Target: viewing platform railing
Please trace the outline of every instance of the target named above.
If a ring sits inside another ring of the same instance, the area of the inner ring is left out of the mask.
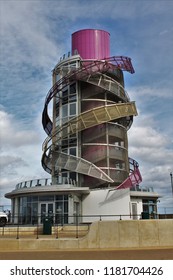
[[[36,187],[45,186],[49,186],[53,185],[52,180],[51,178],[45,178],[41,179],[35,179],[27,181],[25,181],[21,182],[16,185],[15,189],[27,188]],[[71,179],[71,178],[59,176],[57,180],[58,181],[53,184],[56,185],[67,184],[71,185],[76,186],[76,181]]]

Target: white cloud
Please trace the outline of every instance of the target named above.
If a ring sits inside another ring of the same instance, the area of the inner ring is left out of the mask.
[[[42,168],[41,163],[41,149],[42,141],[41,137],[40,128],[37,128],[38,118],[33,122],[33,130],[24,125],[21,120],[15,119],[15,116],[9,114],[2,109],[1,108],[0,115],[0,132],[1,130],[0,139],[1,146],[0,167],[1,172],[0,177],[0,183],[1,199],[0,204],[11,204],[8,200],[3,197],[5,193],[13,190],[16,184],[22,181],[29,180],[34,178],[38,178],[49,177]]]
[[[29,64],[33,67],[41,67],[45,68],[46,65],[50,65],[53,61],[57,54],[58,50],[56,45],[49,33],[52,33],[50,26],[41,13],[41,7],[40,2],[26,1],[23,2],[19,1],[12,2],[10,1],[2,5],[2,20],[1,18],[2,26],[2,41],[9,47],[3,49],[3,55],[5,58],[6,65],[16,64],[16,66],[19,66],[19,63]]]
[[[152,116],[148,114],[138,117],[138,121],[136,121],[132,127],[129,132],[129,155],[138,161],[140,165],[140,169],[143,180],[142,185],[144,186],[153,187],[162,197],[160,199],[162,207],[165,205],[167,206],[173,205],[173,198],[169,199],[170,204],[168,205],[166,205],[165,197],[172,195],[171,194],[170,171],[172,170],[173,154],[173,150],[170,146],[170,137],[161,131],[157,131],[155,127],[155,122]],[[163,202],[165,200],[165,204]]]
[[[1,145],[6,149],[9,149],[4,147],[19,147],[28,145],[32,145],[39,142],[39,135],[35,132],[37,131],[33,131],[22,129],[22,124],[21,122],[17,123],[14,116],[6,113],[5,111],[0,111],[0,129],[1,133],[0,138]]]
[[[154,97],[161,98],[163,100],[168,100],[173,98],[172,88],[167,87],[167,85],[166,84],[164,88],[162,87],[158,87],[158,85],[150,86],[152,85],[147,84],[144,86],[139,86],[131,88],[129,93],[136,97],[142,97],[143,102],[144,100],[144,99],[148,98],[148,100],[151,100],[151,98],[156,98]]]
[[[139,148],[137,147],[141,147],[145,149],[149,148],[153,148],[157,150],[161,147],[166,146],[164,145],[168,144],[168,139],[161,134],[156,131],[155,129],[148,125],[151,125],[151,123],[146,122],[145,127],[144,125],[139,127],[139,126],[133,126],[130,132],[130,141],[132,146]],[[147,118],[148,120],[148,117]],[[142,122],[141,123],[142,125]]]
[[[2,155],[1,157],[0,155],[0,167],[1,171],[8,173],[7,172],[14,174],[14,169],[18,167],[27,166],[28,166],[22,158],[17,156],[6,155]]]
[[[156,129],[157,125],[156,126],[157,122],[153,119],[154,115],[147,114],[147,115],[142,114],[137,117],[138,119],[139,120],[135,121],[128,133],[129,137],[129,142],[130,150],[131,152],[142,160],[152,164],[155,162],[157,164],[161,164],[164,166],[165,164],[170,165],[169,169],[170,168],[173,161],[173,151],[171,145],[170,147],[171,141],[171,137],[167,134],[166,136],[165,132]]]

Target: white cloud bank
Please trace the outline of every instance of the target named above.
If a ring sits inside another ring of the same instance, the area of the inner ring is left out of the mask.
[[[33,178],[44,177],[49,177],[43,170],[40,163],[41,159],[41,149],[42,141],[41,136],[37,130],[36,126],[33,122],[33,130],[25,129],[21,121],[15,119],[15,116],[9,114],[2,109],[0,112],[0,129],[1,133],[0,138],[0,142],[1,146],[0,151],[1,152],[0,157],[0,204],[10,204],[9,200],[4,199],[4,194],[10,191],[14,188],[16,184],[22,181],[29,180]],[[36,120],[36,125],[38,120]]]
[[[129,132],[129,151],[130,157],[134,157],[140,164],[140,168],[143,179],[142,186],[152,187],[162,196],[160,205],[160,207],[166,206],[173,207],[173,199],[172,194],[170,177],[170,173],[172,169],[173,157],[172,140],[170,136],[157,130],[157,126],[155,126],[155,122],[152,115],[145,115],[141,113],[134,122],[134,124]]]

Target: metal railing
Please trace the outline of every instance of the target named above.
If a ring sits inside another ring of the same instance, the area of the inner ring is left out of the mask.
[[[62,215],[58,214],[32,216],[13,216],[10,222],[5,225],[7,226],[0,227],[0,238],[17,238],[15,239],[24,238],[34,238],[38,239],[47,236],[53,238],[80,238],[86,235],[89,231],[90,226],[92,222],[101,221],[131,220],[148,219],[158,219],[159,215],[152,216],[148,214],[146,218],[142,214],[138,215],[80,215],[76,215],[70,216],[67,214]],[[31,219],[33,223],[28,223]]]
[[[35,179],[27,181],[25,181],[21,182],[16,185],[15,189],[28,188],[40,186],[45,186],[52,185],[52,181],[51,178],[43,178],[41,179]]]
[[[52,186],[52,179],[50,178],[43,178],[39,179],[35,179],[27,181],[24,181],[17,184],[15,188],[17,191],[17,189],[28,188],[38,187],[43,186],[41,187],[48,186]],[[71,178],[59,176],[57,180],[58,181],[53,183],[56,185],[56,184],[60,185],[69,184],[75,186],[77,185],[76,181],[71,179]]]

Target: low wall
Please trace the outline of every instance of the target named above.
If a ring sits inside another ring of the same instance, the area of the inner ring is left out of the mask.
[[[173,220],[145,220],[125,221],[105,221],[101,222],[93,223],[87,237],[87,244],[89,248],[133,248],[156,247],[173,246]]]
[[[91,225],[88,233],[85,237],[79,238],[52,239],[52,237],[48,238],[43,236],[38,239],[28,238],[15,239],[7,238],[0,238],[0,250],[39,250],[78,249],[86,249],[90,248],[100,249],[98,248],[105,249],[133,248],[162,247],[173,247],[173,220],[146,220],[124,221],[105,221],[95,222]]]

